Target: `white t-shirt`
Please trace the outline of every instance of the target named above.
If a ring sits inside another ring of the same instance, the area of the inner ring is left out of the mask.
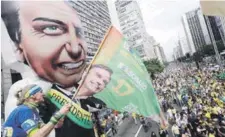
[[[167,112],[168,117],[171,118],[173,117],[172,110],[170,109],[168,109]]]
[[[179,129],[180,128],[176,125],[173,125],[172,128],[172,132],[177,135],[180,134]]]

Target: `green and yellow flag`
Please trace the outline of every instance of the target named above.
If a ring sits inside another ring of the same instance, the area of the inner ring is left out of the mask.
[[[111,27],[105,38],[102,43],[93,60],[86,76],[83,81],[78,93],[76,97],[89,96],[93,96],[101,100],[110,108],[123,112],[125,111],[130,112],[134,112],[142,115],[147,117],[154,116],[152,117],[158,116],[158,117],[162,116],[161,110],[149,75],[142,61],[135,51],[130,48],[128,44],[126,39],[122,36],[120,32],[113,27]]]

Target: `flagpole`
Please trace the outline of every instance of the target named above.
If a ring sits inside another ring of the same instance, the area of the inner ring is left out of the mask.
[[[99,47],[96,53],[91,62],[89,66],[88,65],[87,73],[82,80],[80,84],[77,89],[77,93],[76,91],[71,100],[73,100],[75,98],[79,91],[81,87],[81,86],[86,78],[89,71],[91,67],[91,66],[99,53],[101,48],[102,48],[104,41],[105,43],[106,38],[109,34],[109,33],[113,26],[110,26],[110,27],[107,32],[105,36],[104,37],[104,38]]]

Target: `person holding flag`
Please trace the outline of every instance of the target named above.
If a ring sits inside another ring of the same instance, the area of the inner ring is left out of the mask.
[[[3,125],[3,137],[33,137],[44,137],[48,136],[50,132],[54,129],[55,125],[67,114],[71,106],[72,105],[68,104],[64,105],[61,109],[52,116],[50,120],[47,124],[44,124],[39,115],[37,107],[40,103],[44,101],[42,89],[38,86],[34,84],[30,85],[27,85],[23,90],[19,90],[16,95],[18,99],[18,107],[12,111],[5,123]]]
[[[72,102],[72,98],[75,92],[79,82],[86,67],[86,62],[87,46],[84,38],[80,20],[76,11],[69,1],[59,1],[57,2],[45,1],[27,2],[19,1],[4,1],[2,3],[3,7],[1,16],[8,34],[11,40],[12,47],[15,51],[17,61],[30,69],[32,74],[27,74],[26,77],[48,83],[50,83],[48,88],[49,90],[44,91],[45,99],[44,105],[39,105],[40,115],[44,122],[46,123],[50,120],[52,115],[57,111],[67,102]],[[87,105],[95,105],[93,102],[87,99],[78,100],[74,99],[70,111],[64,119],[62,126],[58,126],[56,129],[56,137],[70,137],[84,136],[93,137],[94,135],[93,125],[91,119],[91,114],[88,110]],[[6,107],[16,107],[16,103],[11,104],[11,100],[16,98],[9,96],[6,102]],[[10,91],[9,95],[13,95],[15,90]],[[10,114],[9,110],[5,109],[8,115]],[[11,45],[4,45],[4,49]],[[9,58],[9,56],[4,56],[3,58]],[[28,73],[23,71],[19,73],[23,73]]]

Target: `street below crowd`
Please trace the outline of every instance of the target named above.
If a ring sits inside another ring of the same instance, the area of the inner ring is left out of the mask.
[[[143,127],[138,120],[138,124],[135,124],[132,118],[130,117],[126,119],[125,119],[121,125],[119,127],[118,134],[114,137],[150,137],[152,132],[156,133],[157,137],[159,137],[159,129],[158,125],[154,122],[150,123],[152,124],[151,128],[150,126],[147,132],[144,131]]]

